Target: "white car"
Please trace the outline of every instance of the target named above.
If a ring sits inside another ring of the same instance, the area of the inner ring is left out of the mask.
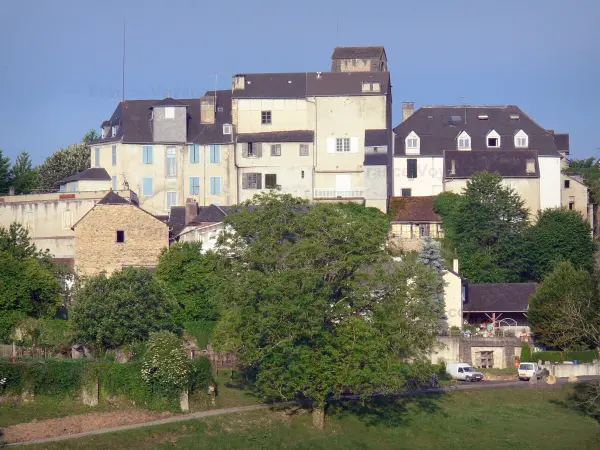
[[[530,380],[531,378],[542,379],[542,370],[537,363],[529,362],[521,362],[518,368],[518,376],[519,380]]]
[[[482,381],[484,377],[482,373],[477,371],[468,364],[464,363],[449,363],[446,367],[446,372],[453,378],[457,380],[474,382],[475,381]]]

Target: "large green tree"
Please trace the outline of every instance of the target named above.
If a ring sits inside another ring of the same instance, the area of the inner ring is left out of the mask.
[[[90,167],[90,149],[83,143],[81,144],[74,144],[64,149],[60,149],[48,157],[38,168],[40,189],[47,191],[55,190],[59,181],[78,172],[82,171]]]
[[[417,358],[426,354],[434,345],[438,322],[435,303],[439,290],[435,272],[418,263],[395,264],[385,252],[385,243],[389,227],[387,217],[377,210],[353,204],[306,204],[303,200],[271,192],[256,197],[225,219],[235,232],[225,238],[219,252],[232,262],[235,278],[230,295],[221,298],[223,312],[215,334],[215,343],[223,350],[236,351],[238,364],[256,374],[256,387],[265,397],[291,399],[300,394],[313,400],[313,419],[316,426],[323,427],[327,402],[349,390],[363,396],[401,390],[405,382],[399,363],[405,358]]]
[[[182,329],[175,319],[178,306],[164,284],[155,278],[150,271],[144,268],[127,268],[110,276],[102,274],[85,279],[75,293],[73,305],[70,312],[70,318],[76,341],[92,347],[99,351],[146,340],[151,332],[164,330],[180,333]]]
[[[0,148],[0,195],[7,194],[9,190],[10,182],[10,158],[3,156],[3,152]]]
[[[86,132],[82,140],[82,144],[89,145],[90,142],[99,138],[101,138],[95,129],[91,129],[87,132]]]
[[[11,183],[15,190],[15,194],[28,194],[39,187],[39,173],[32,167],[32,163],[29,154],[25,152],[23,152],[18,155],[12,168],[10,174]]]
[[[564,349],[578,349],[596,344],[600,338],[599,328],[600,320],[600,305],[595,284],[589,272],[585,270],[576,268],[569,262],[561,262],[556,264],[554,270],[546,276],[530,301],[528,315],[529,321],[537,341],[549,347]]]
[[[448,325],[445,308],[443,271],[445,270],[440,248],[440,243],[428,237],[424,241],[417,260],[419,263],[423,264],[434,272],[436,276],[435,280],[439,294],[434,298],[434,302],[439,319],[439,332],[444,332],[448,330]]]
[[[527,252],[528,264],[531,278],[540,281],[553,270],[556,264],[561,261],[569,261],[577,268],[584,269],[591,272],[594,266],[594,259],[595,245],[591,236],[591,227],[581,216],[579,212],[556,208],[539,211],[535,224],[527,231]]]

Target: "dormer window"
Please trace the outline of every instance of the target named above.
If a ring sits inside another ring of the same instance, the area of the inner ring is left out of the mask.
[[[519,130],[516,134],[514,138],[514,144],[515,148],[527,148],[528,146],[528,137],[526,133],[522,130]]]
[[[471,141],[470,137],[467,133],[463,131],[458,137],[457,140],[457,146],[458,150],[471,150]]]
[[[116,137],[117,133],[117,128],[119,127],[115,126],[112,126],[112,132],[111,136],[114,137]]]
[[[373,82],[370,81],[366,82],[362,82],[362,92],[380,92],[381,88],[381,86],[379,82]]]
[[[103,128],[101,131],[101,137],[102,139],[106,138],[106,130]]]
[[[232,125],[230,124],[223,124],[223,135],[231,135],[232,133]]]
[[[411,133],[407,136],[405,140],[405,144],[406,154],[412,155],[416,154],[420,154],[420,139],[417,134],[412,130]]]
[[[489,148],[499,148],[500,146],[500,136],[495,130],[491,130],[488,134],[486,138],[487,146]]]

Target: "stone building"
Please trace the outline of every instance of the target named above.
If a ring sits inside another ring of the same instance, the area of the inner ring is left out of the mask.
[[[581,175],[570,173],[571,174],[562,173],[562,204],[564,208],[578,211],[581,215],[590,225],[590,227],[594,228],[594,205],[590,198],[589,188],[585,184]]]
[[[368,46],[366,47],[336,47],[332,55],[332,59],[331,72],[368,72],[387,71],[387,57],[383,46]]]
[[[169,228],[167,224],[138,206],[136,201],[121,196],[111,191],[103,198],[72,227],[75,233],[75,271],[81,275],[92,275],[105,271],[110,273],[128,266],[140,266],[152,269],[156,267],[161,253],[169,244]]]
[[[420,197],[392,197],[390,201],[391,229],[389,243],[391,247],[403,252],[414,251],[419,251],[425,238],[430,237],[436,239],[443,238],[442,217],[434,211],[433,206],[436,196],[422,196]]]

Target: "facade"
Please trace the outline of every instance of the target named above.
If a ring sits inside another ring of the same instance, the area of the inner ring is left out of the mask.
[[[568,152],[569,139],[567,134],[557,134],[540,126],[516,106],[426,106],[413,113],[413,104],[403,104],[403,122],[395,128],[394,161],[394,196],[430,196],[445,191],[461,192],[469,178],[478,171],[498,172],[503,178],[504,184],[516,190],[524,200],[531,213],[535,214],[540,209],[561,206],[561,160]]]
[[[425,196],[421,197],[391,197],[389,209],[391,216],[391,231],[388,245],[392,248],[402,252],[417,251],[421,249],[424,239],[428,237],[435,238],[443,238],[442,218],[435,212],[433,206],[436,196]]]
[[[216,204],[227,205],[237,202],[234,152],[234,130],[231,124],[231,90],[208,91],[203,97],[193,99],[129,100],[119,103],[111,118],[102,124],[102,137],[90,143],[92,168],[104,168],[109,173],[112,190],[131,189],[138,192],[141,206],[158,215],[170,211],[171,207],[185,204],[186,199],[192,199],[202,205]]]
[[[561,192],[562,196],[562,204],[564,208],[578,211],[582,216],[589,223],[592,228],[594,227],[594,208],[590,198],[589,188],[585,184],[582,177],[576,174],[567,174],[563,173],[561,176],[562,180],[562,188]]]
[[[169,228],[167,224],[139,207],[136,199],[123,197],[115,192],[111,191],[72,226],[75,237],[75,271],[81,275],[93,275],[104,271],[111,273],[128,266],[138,266],[152,268],[156,268],[161,252],[169,245]]]
[[[453,269],[446,269],[443,273],[443,280],[445,284],[444,291],[445,313],[449,328],[461,328],[463,321],[463,305],[465,300],[466,282],[459,274],[458,269],[458,260],[454,259],[453,262]]]
[[[185,220],[185,227],[174,236],[173,240],[181,242],[202,242],[202,252],[216,249],[215,248],[219,238],[225,231],[226,227],[223,221],[230,209],[230,207],[212,205],[205,207],[199,206],[195,204],[187,204],[185,208],[189,211]]]

